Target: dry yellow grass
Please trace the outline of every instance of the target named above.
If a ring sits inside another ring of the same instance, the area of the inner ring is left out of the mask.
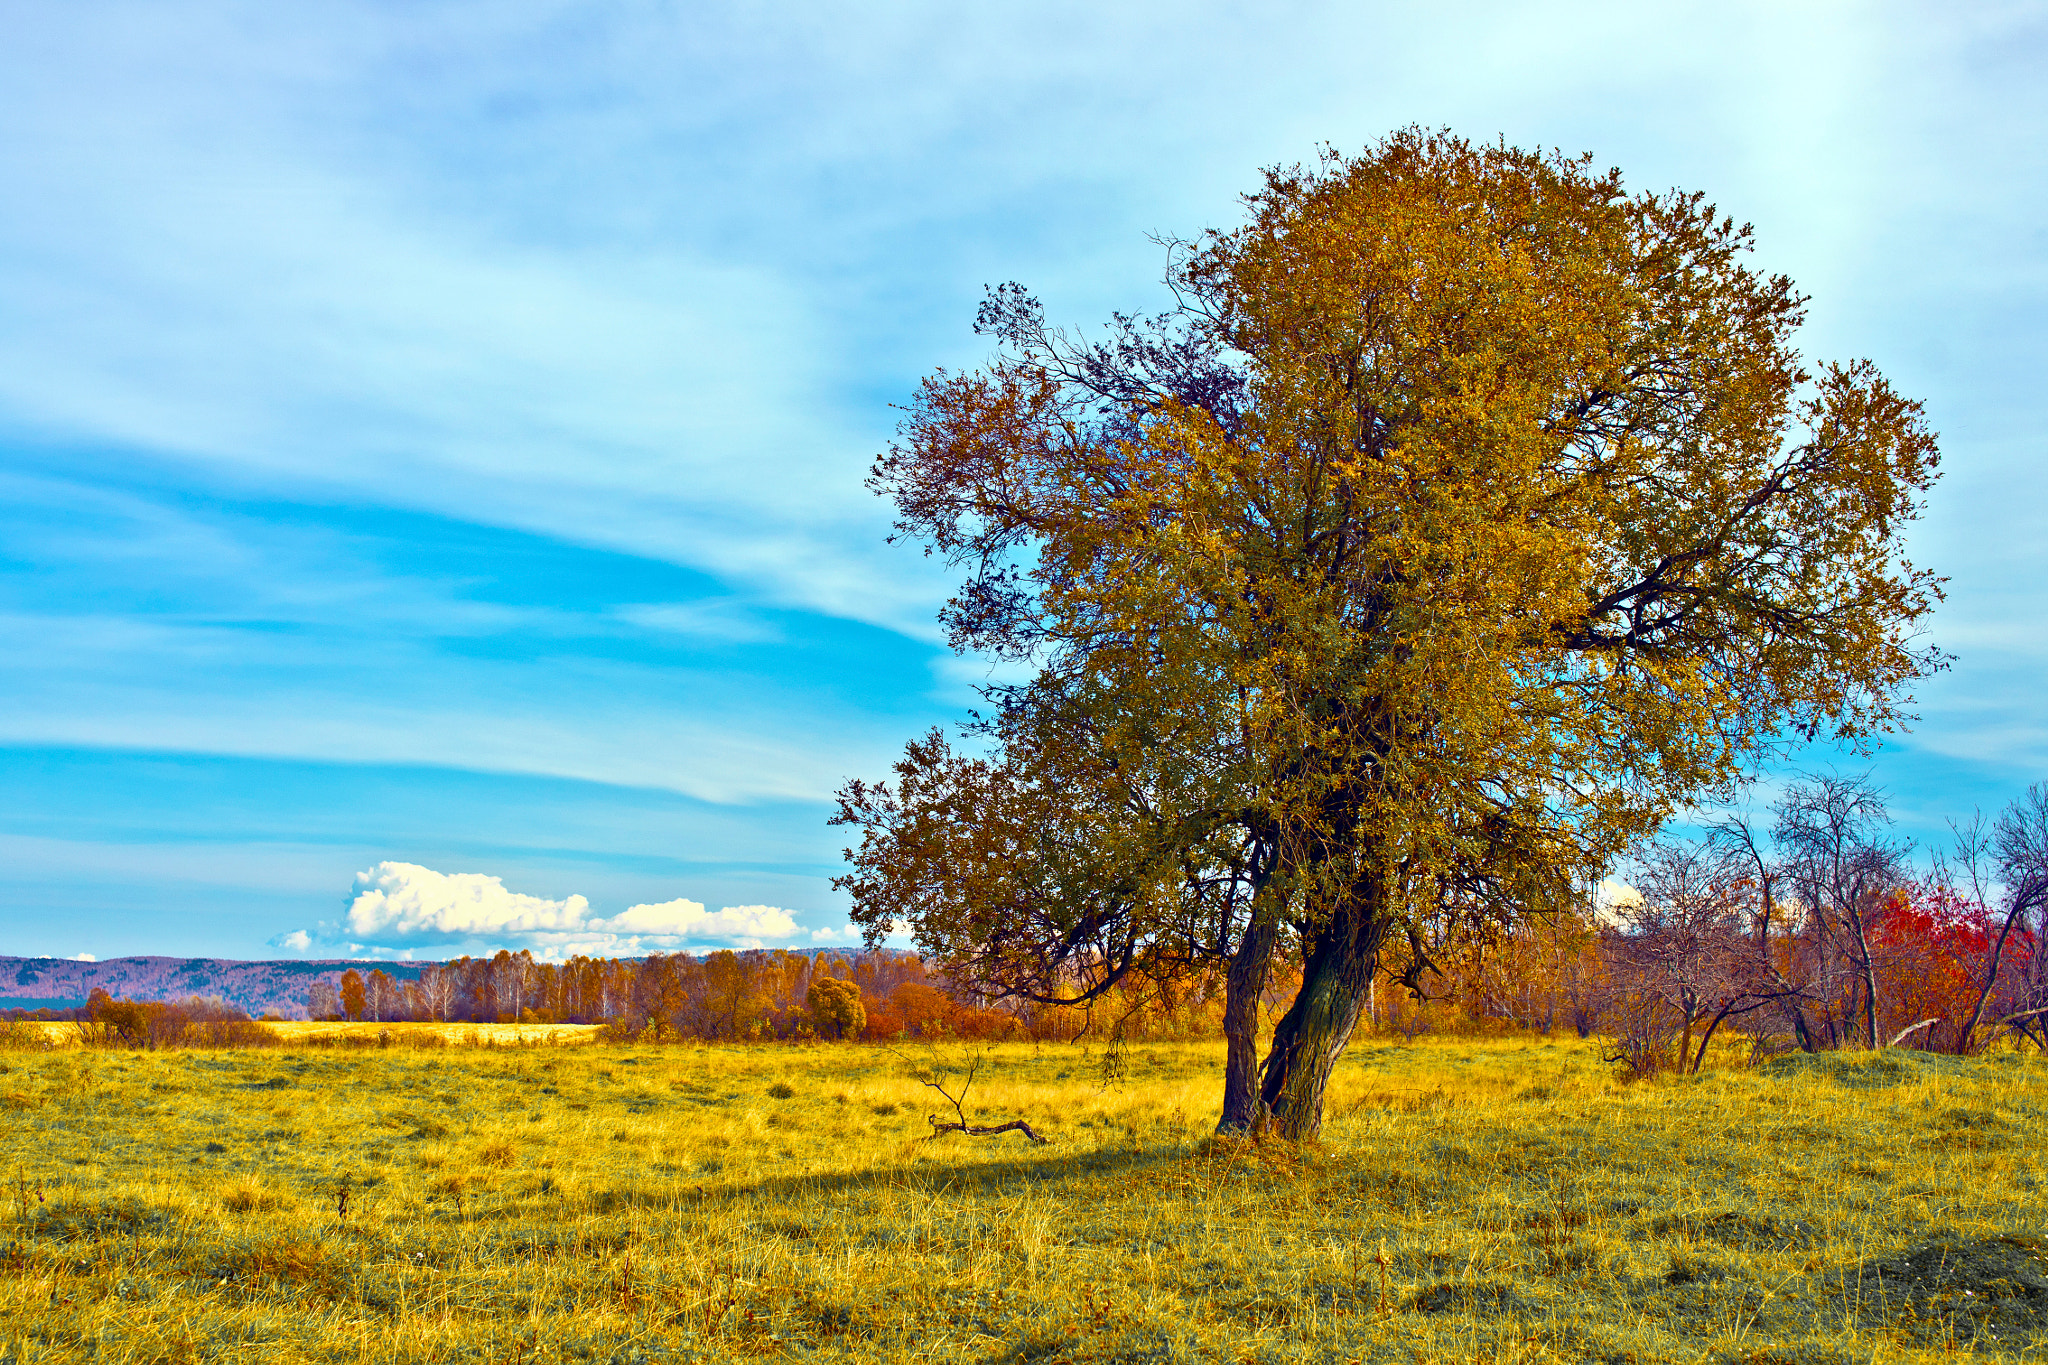
[[[601,1026],[574,1024],[385,1023],[286,1021],[263,1025],[286,1043],[414,1046],[422,1045],[483,1046],[573,1045],[595,1041]],[[69,1022],[23,1020],[0,1026],[0,1042],[19,1047],[73,1048],[83,1045],[79,1026]]]
[[[2048,1289],[2037,1255],[2048,1205],[2033,1127],[2048,1101],[2048,1067],[2026,1058],[1829,1057],[1655,1085],[1621,1086],[1590,1044],[1361,1043],[1337,1072],[1327,1142],[1309,1152],[1209,1139],[1221,1058],[1215,1045],[1140,1046],[1119,1057],[1053,1045],[998,1047],[966,1105],[970,1119],[1028,1118],[1052,1143],[931,1136],[926,1114],[952,1111],[913,1075],[921,1064],[958,1074],[967,1049],[761,1048],[284,1049],[222,1054],[4,1053],[0,1092],[22,1097],[4,1127],[12,1227],[0,1292],[0,1360],[595,1360],[785,1358],[879,1361],[1908,1360],[2037,1352]]]
[[[588,1043],[601,1031],[598,1025],[565,1024],[371,1023],[289,1021],[266,1025],[288,1042],[348,1041],[374,1044],[383,1036],[400,1046],[428,1041],[455,1045],[490,1046]]]

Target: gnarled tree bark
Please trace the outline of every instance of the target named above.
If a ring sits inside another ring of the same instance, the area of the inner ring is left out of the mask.
[[[1252,916],[1227,974],[1223,1027],[1227,1046],[1224,1089],[1217,1133],[1248,1132],[1261,1111],[1258,1048],[1259,1002],[1269,980],[1273,954],[1279,931],[1280,896],[1270,891],[1270,881],[1254,895]]]
[[[1345,899],[1322,929],[1314,934],[1305,959],[1302,985],[1292,1005],[1276,1026],[1272,1045],[1262,1073],[1261,1100],[1272,1116],[1274,1134],[1295,1141],[1313,1141],[1319,1134],[1328,1079],[1356,1027],[1391,922],[1376,883]]]

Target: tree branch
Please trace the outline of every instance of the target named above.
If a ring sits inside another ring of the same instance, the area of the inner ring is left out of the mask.
[[[928,1115],[928,1121],[936,1134],[946,1132],[958,1132],[968,1136],[984,1137],[993,1136],[1012,1131],[1022,1132],[1033,1143],[1043,1145],[1049,1142],[1047,1138],[1036,1133],[1026,1121],[1020,1119],[993,1126],[979,1126],[967,1125],[964,1121],[948,1123],[942,1122],[934,1115]]]
[[[935,1115],[926,1115],[934,1136],[946,1132],[957,1132],[966,1136],[987,1137],[1013,1131],[1021,1132],[1034,1144],[1045,1145],[1049,1140],[1035,1132],[1026,1121],[1019,1119],[992,1126],[971,1125],[965,1118],[964,1102],[987,1054],[979,1051],[968,1065],[957,1096],[947,1088],[937,1064],[916,1067],[912,1075],[922,1084],[937,1091],[956,1109],[956,1122],[943,1122]]]
[[[1921,1029],[1940,1022],[1940,1016],[1923,1020],[1908,1027],[1894,1036],[1886,1046],[1891,1047],[1899,1046],[1909,1035]]]

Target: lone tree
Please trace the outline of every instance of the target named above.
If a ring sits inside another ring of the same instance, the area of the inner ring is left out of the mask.
[[[1242,228],[1168,246],[1175,310],[1147,321],[1117,315],[1104,342],[1072,340],[1015,284],[991,292],[976,326],[1001,344],[986,370],[928,377],[869,482],[896,505],[898,531],[965,572],[942,617],[955,649],[1032,666],[1029,682],[991,687],[967,753],[935,733],[911,745],[890,783],[849,782],[834,820],[862,830],[844,886],[871,942],[904,921],[922,950],[987,996],[1087,1002],[1125,980],[1227,961],[1225,1129],[1262,1123],[1299,1140],[1319,1132],[1324,1088],[1390,943],[1415,989],[1430,968],[1417,925],[1492,926],[1557,907],[1682,802],[1728,785],[1759,748],[1795,734],[1858,741],[1903,721],[1909,684],[1943,661],[1914,637],[1941,584],[1905,561],[1901,538],[1936,475],[1937,449],[1919,411],[1864,361],[1805,369],[1791,345],[1804,305],[1790,281],[1745,267],[1749,236],[1695,194],[1625,194],[1619,175],[1568,159],[1406,129],[1359,155],[1267,172]],[[1278,953],[1298,953],[1302,985],[1259,1062],[1256,1002]]]
[[[811,981],[806,993],[806,1005],[814,1026],[822,1036],[840,1039],[857,1036],[866,1026],[866,1012],[858,984],[848,980],[822,976]]]
[[[352,968],[342,974],[339,984],[339,1001],[342,1014],[348,1021],[361,1021],[365,1016],[368,1000],[365,982],[361,975]]]

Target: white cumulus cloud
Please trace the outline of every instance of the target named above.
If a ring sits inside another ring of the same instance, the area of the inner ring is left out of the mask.
[[[1633,886],[1617,878],[1610,876],[1602,879],[1596,891],[1595,916],[1600,923],[1612,927],[1626,927],[1628,913],[1642,906],[1642,896]]]
[[[700,902],[680,899],[660,903],[637,905],[607,920],[593,920],[590,926],[616,934],[657,935],[758,947],[763,940],[792,938],[799,930],[793,918],[786,910],[766,905],[727,907],[712,914]]]
[[[577,954],[615,957],[707,947],[758,948],[799,939],[804,933],[789,910],[769,905],[732,906],[710,911],[703,903],[683,898],[634,905],[611,917],[597,916],[581,894],[551,899],[510,890],[498,876],[480,873],[444,873],[414,863],[387,861],[358,874],[341,921],[292,931],[270,940],[274,946],[303,954],[318,946],[345,950],[349,955],[412,956],[415,948],[436,947],[448,955],[492,952],[501,947],[532,950],[536,957],[558,961]]]
[[[509,891],[499,877],[482,874],[443,874],[416,864],[386,861],[355,877],[355,894],[342,924],[347,933],[366,942],[400,940],[457,942],[470,938],[578,930],[586,926],[589,902],[577,894],[555,901]]]

